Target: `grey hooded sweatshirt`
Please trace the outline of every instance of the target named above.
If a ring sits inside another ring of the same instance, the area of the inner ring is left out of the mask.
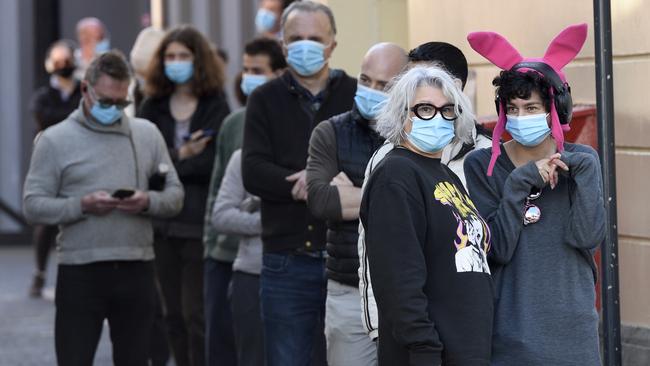
[[[23,206],[25,217],[33,223],[59,225],[60,233],[56,241],[60,264],[83,264],[101,261],[124,260],[151,260],[154,256],[152,244],[153,236],[151,217],[168,217],[177,214],[182,207],[184,192],[169,156],[163,139],[156,126],[146,120],[123,116],[119,122],[109,126],[104,126],[84,116],[82,104],[68,118],[37,136],[27,177],[24,185]],[[131,214],[116,210],[102,216],[82,213],[81,198],[85,195],[101,190],[111,193],[120,188],[148,190],[148,178],[157,172],[160,163],[166,164],[169,168],[164,189],[160,191],[148,191],[150,202],[148,210],[140,214]]]

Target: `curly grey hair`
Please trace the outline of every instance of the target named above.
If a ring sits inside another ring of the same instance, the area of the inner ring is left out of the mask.
[[[377,130],[379,134],[395,145],[402,145],[406,137],[404,125],[409,115],[408,109],[411,105],[418,87],[427,86],[439,88],[448,100],[455,105],[456,112],[459,117],[454,122],[455,136],[453,141],[471,142],[475,116],[469,99],[462,91],[459,84],[455,82],[453,77],[440,66],[436,64],[429,64],[425,65],[417,65],[404,71],[390,82],[388,93],[389,98],[380,112],[377,122]]]

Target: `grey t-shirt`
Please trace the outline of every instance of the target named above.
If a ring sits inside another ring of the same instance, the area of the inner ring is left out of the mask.
[[[495,307],[492,365],[600,365],[598,330],[598,315],[595,308],[595,273],[591,251],[602,243],[605,232],[605,217],[600,166],[596,152],[588,146],[567,143],[561,158],[571,169],[567,174],[560,174],[559,183],[552,191],[543,181],[533,161],[516,169],[502,147],[491,178],[486,175],[491,149],[481,149],[470,154],[465,161],[465,172],[469,193],[482,216],[487,220],[492,236],[492,246],[489,259],[496,285],[497,299]],[[541,209],[541,217],[538,222],[524,226],[523,217],[526,198],[534,187],[541,188],[541,196],[532,202]]]

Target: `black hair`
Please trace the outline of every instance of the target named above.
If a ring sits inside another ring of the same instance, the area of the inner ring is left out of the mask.
[[[286,61],[281,48],[280,44],[277,40],[268,38],[256,38],[246,44],[244,50],[244,54],[252,56],[261,55],[267,55],[269,58],[272,71],[276,71],[287,67]]]
[[[537,91],[541,98],[547,113],[551,108],[551,99],[549,93],[551,86],[547,80],[540,74],[534,71],[530,71],[522,72],[518,71],[504,70],[495,78],[492,83],[496,88],[496,98],[503,103],[507,103],[511,100],[518,98],[523,99],[529,99],[533,91]]]
[[[283,0],[282,3],[282,7],[283,11],[285,9],[295,1],[297,0]]]
[[[451,44],[444,42],[427,42],[411,50],[408,55],[409,62],[435,62],[440,64],[451,74],[455,77],[461,80],[463,90],[466,84],[468,76],[468,64],[466,58],[461,50]]]

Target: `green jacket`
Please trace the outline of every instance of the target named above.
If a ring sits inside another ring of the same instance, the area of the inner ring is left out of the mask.
[[[204,230],[203,241],[205,249],[205,257],[227,262],[233,262],[236,256],[238,248],[239,237],[230,235],[224,235],[220,234],[212,227],[210,219],[215,201],[228,163],[234,151],[241,148],[242,144],[246,108],[242,108],[233,112],[225,118],[217,139],[215,159],[211,179],[207,201],[204,222]]]

